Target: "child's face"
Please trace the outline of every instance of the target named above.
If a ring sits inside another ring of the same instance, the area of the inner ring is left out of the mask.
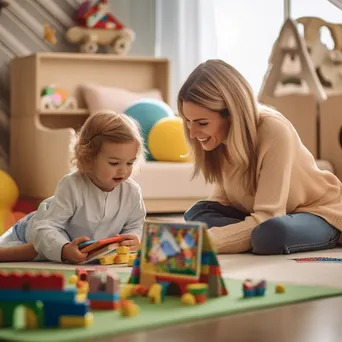
[[[95,160],[90,177],[94,184],[104,191],[111,191],[122,182],[131,176],[133,168],[133,164],[137,157],[138,149],[138,145],[136,142],[120,143],[105,142],[102,146],[101,150]]]
[[[201,146],[204,150],[209,151],[213,150],[219,145],[224,142],[227,137],[229,128],[229,122],[228,118],[224,118],[220,113],[212,111],[191,102],[183,102],[183,112],[186,119],[186,124],[189,130],[190,138],[198,140]]]

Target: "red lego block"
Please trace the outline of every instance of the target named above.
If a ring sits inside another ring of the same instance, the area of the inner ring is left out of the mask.
[[[226,287],[222,287],[221,290],[221,295],[223,296],[228,295],[228,289],[227,291]]]
[[[64,290],[64,275],[60,274],[52,274],[52,275],[41,273],[36,274],[32,272],[24,272],[23,274],[19,274],[12,272],[7,274],[0,272],[0,289],[20,289],[29,291],[30,290],[39,290],[37,289],[46,290]]]
[[[20,289],[21,283],[21,275],[13,272],[9,273],[1,273],[0,278],[0,288],[3,289]]]
[[[219,276],[221,275],[221,271],[220,266],[214,265],[210,265],[209,268],[209,275],[215,275]]]
[[[169,282],[179,284],[189,284],[198,283],[198,279],[189,277],[190,278],[183,276],[185,277],[180,277],[169,275],[156,275],[156,280],[162,282]]]
[[[28,291],[34,288],[35,288],[35,284],[37,281],[36,276],[31,272],[26,272],[21,275],[20,283],[20,288],[23,290]]]
[[[79,280],[82,281],[88,281],[88,273],[86,269],[82,268],[77,268],[76,270],[76,274]]]
[[[208,283],[209,277],[207,274],[201,274],[200,277],[199,282],[204,283]]]
[[[45,285],[44,289],[56,290],[60,290],[64,289],[65,280],[63,274],[59,274],[55,273],[57,274],[53,274],[48,277],[46,287]]]
[[[92,310],[118,310],[120,307],[120,302],[102,301],[90,301],[90,306]]]

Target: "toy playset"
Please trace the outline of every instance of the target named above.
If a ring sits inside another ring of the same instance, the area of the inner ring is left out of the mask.
[[[201,294],[212,297],[225,296],[228,292],[223,281],[220,268],[215,251],[208,236],[205,224],[193,222],[185,224],[176,224],[166,222],[162,223],[155,221],[146,221],[144,229],[144,234],[142,242],[142,247],[137,256],[133,264],[132,274],[128,282],[131,284],[138,284],[148,289],[152,289],[154,301],[159,302],[164,300],[165,296],[169,293],[173,294],[177,293],[181,296],[192,292]]]
[[[128,53],[135,38],[135,34],[132,30],[127,28],[110,13],[108,6],[108,0],[85,0],[80,6],[77,12],[76,19],[78,26],[76,26],[69,28],[66,34],[66,38],[73,43],[79,43],[81,52],[88,53],[96,53],[99,45],[107,46],[108,52],[120,55],[124,55]]]

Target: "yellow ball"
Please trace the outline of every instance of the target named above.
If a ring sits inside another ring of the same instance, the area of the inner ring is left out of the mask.
[[[189,153],[189,149],[187,145],[184,133],[182,119],[179,117],[165,117],[154,124],[148,136],[148,148],[151,154],[155,160],[159,161],[182,162],[188,162],[192,160],[188,155]]]
[[[17,201],[19,196],[19,190],[17,185],[11,177],[6,173],[2,170],[0,170],[0,208],[5,209],[9,209],[13,207]]]
[[[285,291],[285,286],[282,284],[277,284],[275,288],[275,293],[284,293]]]

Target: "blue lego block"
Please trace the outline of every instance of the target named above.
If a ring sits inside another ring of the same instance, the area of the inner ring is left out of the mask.
[[[265,290],[267,289],[263,288],[256,288],[255,291],[255,296],[264,296],[265,294]]]
[[[76,292],[76,288],[69,288],[62,291],[52,290],[4,290],[0,289],[0,301],[36,301],[38,300],[43,301],[47,301],[51,300],[56,301],[71,301],[75,298]]]
[[[253,289],[249,289],[251,290],[244,290],[243,293],[245,298],[247,298],[254,297],[255,295],[255,290]]]
[[[201,259],[201,264],[204,265],[210,265],[211,263],[211,257],[212,252],[202,252]]]
[[[160,282],[162,281],[158,282],[162,287],[162,290],[161,297],[162,300],[163,302],[166,295],[168,288],[170,284],[170,282]]]
[[[44,326],[50,328],[59,326],[59,320],[60,316],[85,316],[89,311],[89,301],[81,302],[74,302],[76,301],[68,302],[49,301],[44,303]]]
[[[141,258],[137,257],[134,259],[133,266],[134,267],[139,267],[140,265],[140,259]]]
[[[100,292],[96,292],[94,293],[88,293],[88,298],[89,300],[100,301],[116,301],[120,300],[120,294],[118,293],[110,293]]]

